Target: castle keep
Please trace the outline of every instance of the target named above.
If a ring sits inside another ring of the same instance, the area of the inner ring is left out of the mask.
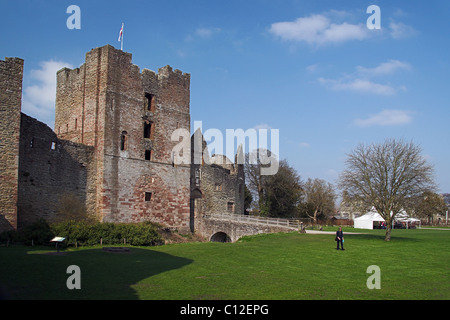
[[[159,69],[158,73],[145,69],[141,72],[138,66],[132,64],[132,55],[107,45],[90,51],[86,55],[85,63],[77,69],[63,69],[57,72],[57,82],[55,114],[55,130],[21,112],[23,60],[16,58],[6,58],[0,65],[0,231],[19,228],[41,217],[51,221],[60,215],[63,202],[68,202],[80,208],[103,222],[123,222],[128,223],[150,221],[185,231],[195,231],[197,221],[203,213],[243,213],[244,177],[242,166],[229,160],[195,164],[175,164],[173,148],[180,142],[171,140],[173,131],[182,128],[190,132],[190,75],[167,66]]]

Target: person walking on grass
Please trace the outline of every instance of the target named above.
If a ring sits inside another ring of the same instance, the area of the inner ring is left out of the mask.
[[[338,231],[336,233],[336,239],[335,239],[337,242],[337,250],[339,250],[339,244],[341,244],[341,250],[345,250],[343,246],[344,241],[343,230],[342,232],[342,227],[339,227]]]

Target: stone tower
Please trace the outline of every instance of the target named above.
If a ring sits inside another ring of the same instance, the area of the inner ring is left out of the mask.
[[[64,139],[94,147],[95,151],[95,173],[90,178],[96,189],[92,200],[95,213],[101,221],[120,222],[138,222],[150,220],[181,229],[189,229],[190,165],[174,165],[172,149],[178,143],[171,141],[172,132],[178,128],[184,128],[190,132],[190,75],[167,66],[159,69],[158,73],[145,69],[141,73],[138,66],[132,64],[132,55],[107,45],[87,52],[85,62],[80,68],[72,70],[65,68],[57,72],[57,86],[55,124],[55,131],[60,139]]]
[[[18,182],[19,150],[21,113],[22,82],[24,61],[18,58],[6,58],[5,61],[0,60],[0,183],[0,232],[17,228],[17,212]]]

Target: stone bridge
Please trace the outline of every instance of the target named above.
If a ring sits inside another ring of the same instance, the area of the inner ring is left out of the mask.
[[[205,215],[197,222],[196,231],[203,236],[214,242],[235,242],[240,238],[247,235],[252,235],[264,233],[285,232],[297,230],[300,228],[300,222],[297,220],[291,219],[269,218],[235,214],[214,214],[212,215]]]

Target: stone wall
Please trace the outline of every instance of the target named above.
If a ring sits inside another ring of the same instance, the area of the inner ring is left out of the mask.
[[[211,165],[204,165],[200,167],[201,186],[201,190],[204,195],[204,203],[203,212],[210,214],[219,213],[233,213],[244,214],[243,201],[244,180],[233,166],[231,170],[215,164]]]
[[[91,147],[68,141],[58,139],[56,134],[45,124],[22,113],[21,121],[20,158],[19,162],[18,197],[17,205],[18,209],[18,228],[41,218],[51,221],[57,218],[59,214],[66,214],[60,211],[63,205],[62,201],[69,201],[74,204],[79,203],[81,208],[85,211],[91,211],[95,204],[95,182],[88,178],[95,176],[92,158],[95,150]]]
[[[141,73],[139,67],[132,64],[132,55],[107,45],[93,50],[86,54],[86,62],[78,69],[62,69],[58,73],[55,127],[60,138],[83,143],[94,147],[96,151],[94,162],[97,184],[97,193],[96,213],[101,221],[126,222],[135,222],[149,220],[163,223],[173,227],[182,228],[189,228],[189,180],[190,168],[173,164],[172,148],[178,143],[171,141],[172,132],[178,128],[190,129],[189,101],[190,97],[190,75],[167,66],[159,69],[158,73],[145,69]]]
[[[22,89],[23,68],[24,60],[17,58],[6,58],[5,61],[0,60],[0,232],[17,228],[17,209],[18,183],[19,150],[20,130],[20,120]]]
[[[196,233],[201,236],[211,241],[213,237],[217,234],[221,233],[227,235],[229,238],[230,242],[234,242],[238,240],[243,236],[259,234],[264,233],[287,232],[292,231],[292,228],[288,228],[280,226],[274,226],[233,221],[219,220],[215,219],[212,215],[209,219],[199,219],[196,224]]]
[[[44,124],[20,112],[22,87],[23,59],[8,58],[0,63],[1,102],[0,107],[0,230],[17,228],[40,218],[52,220],[58,217],[63,199],[71,199],[79,203],[81,207],[101,221],[116,222],[131,222],[152,221],[184,231],[195,231],[195,209],[210,213],[242,213],[244,202],[244,177],[242,165],[227,163],[188,165],[178,165],[174,163],[173,148],[181,141],[172,141],[172,133],[180,128],[190,131],[190,75],[166,66],[156,72],[146,69],[141,72],[138,66],[132,64],[132,55],[107,45],[86,53],[85,64],[75,69],[62,68],[57,74],[57,82],[54,131]]]
[[[243,165],[238,163],[237,159],[242,151],[242,147],[238,148],[238,154],[235,158],[234,163],[225,156],[217,154],[210,157],[206,142],[199,128],[191,137],[191,174],[190,178],[191,194],[191,216],[190,220],[191,230],[196,232],[200,230],[204,229],[202,222],[204,214],[209,215],[229,213],[230,214],[244,214],[244,200],[245,178]]]

